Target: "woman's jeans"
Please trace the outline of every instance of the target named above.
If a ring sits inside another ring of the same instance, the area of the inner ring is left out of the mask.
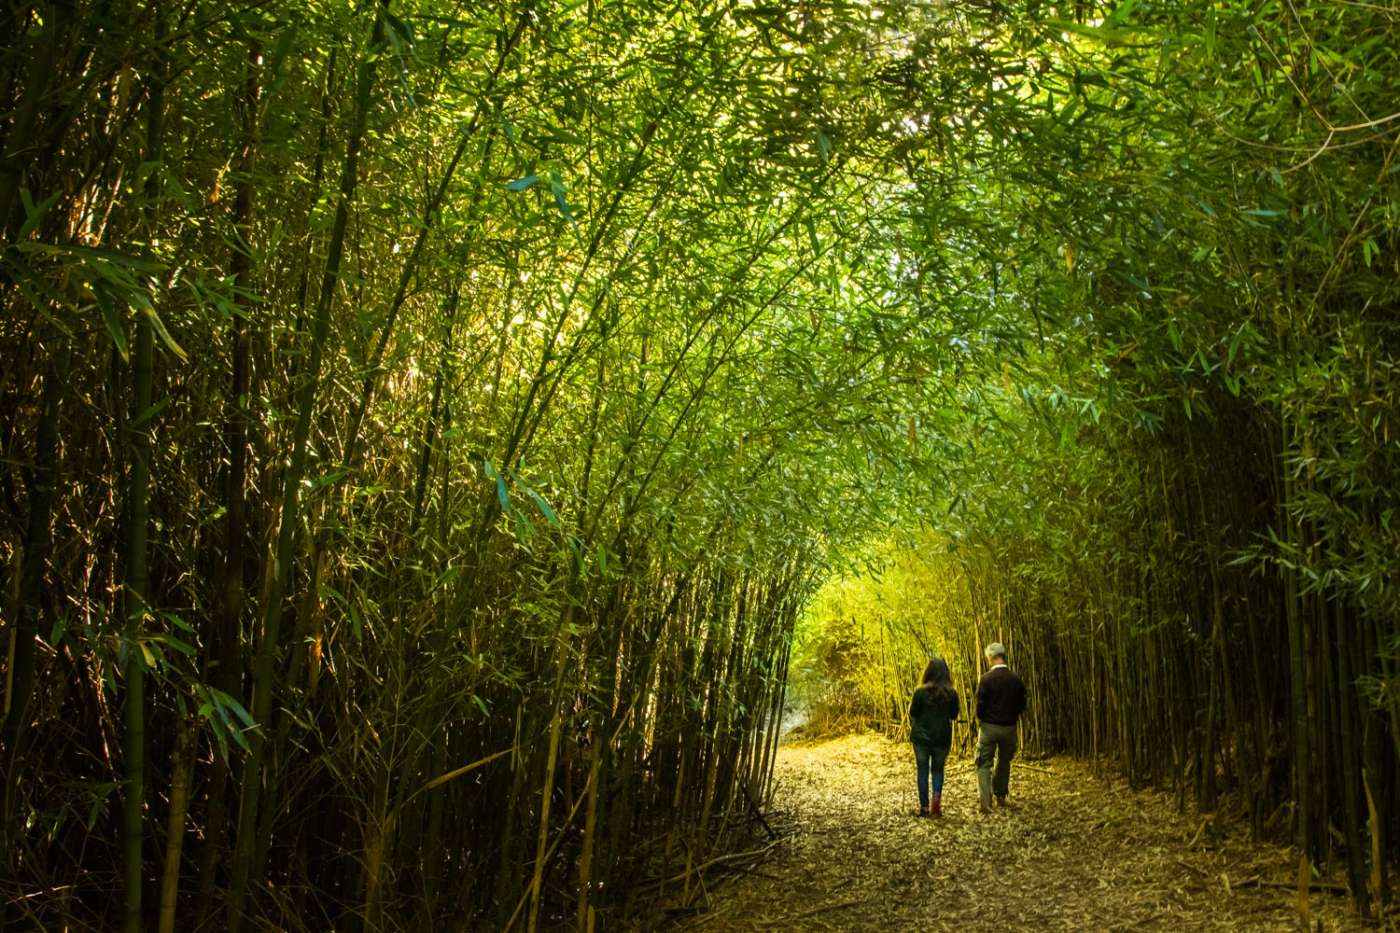
[[[931,775],[934,795],[941,795],[944,783],[944,774],[946,762],[951,748],[947,746],[925,746],[915,742],[914,747],[917,764],[917,779],[920,810],[927,810],[929,806],[929,784]]]

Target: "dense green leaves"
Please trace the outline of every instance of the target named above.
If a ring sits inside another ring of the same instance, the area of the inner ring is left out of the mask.
[[[217,913],[232,882],[220,867],[236,845],[252,918],[287,926],[294,915],[426,928],[568,915],[608,925],[621,878],[673,872],[724,836],[767,780],[794,617],[825,576],[869,565],[868,542],[902,573],[885,606],[859,605],[903,654],[859,688],[880,705],[931,645],[969,654],[968,617],[1009,619],[1042,660],[1093,679],[1117,656],[1094,635],[1109,629],[1159,681],[1115,680],[1140,720],[1180,732],[1177,763],[1224,755],[1226,709],[1256,708],[1251,768],[1310,736],[1274,734],[1296,678],[1279,660],[1239,670],[1208,645],[1299,642],[1310,698],[1354,738],[1319,782],[1304,842],[1317,851],[1332,808],[1354,836],[1366,821],[1340,790],[1366,784],[1393,814],[1396,715],[1397,224],[1394,14],[1375,4],[830,3],[813,7],[615,2],[448,6],[399,1],[281,11],[197,2],[155,43],[152,4],[113,22],[100,4],[32,4],[0,15],[5,122],[0,123],[0,417],[6,521],[0,527],[16,693],[4,726],[8,770],[32,747],[32,778],[6,785],[7,843],[33,818],[82,804],[91,828],[12,846],[5,884],[75,892],[44,922],[105,925],[113,817],[89,787],[120,785],[121,745],[110,716],[127,687],[113,670],[126,568],[128,432],[150,431],[150,632],[161,680],[151,688],[147,861],[180,834],[152,823],[188,791],[200,851],[174,860]],[[1161,755],[1110,734],[1079,694],[1061,685],[1066,715],[1091,716],[1089,733],[1035,724],[1044,744],[1119,755],[1134,777],[1186,779]],[[158,339],[151,404],[134,407],[129,362],[143,327]],[[247,742],[262,780],[232,783],[224,762]],[[174,740],[189,701],[204,723],[197,757]],[[1257,810],[1288,798],[1278,780],[1248,797]],[[833,657],[850,641],[844,607],[828,645]],[[166,113],[158,147],[146,136],[157,98]],[[1346,660],[1316,648],[1347,638]]]
[[[1298,842],[1317,860],[1340,825],[1350,885],[1363,909],[1386,894],[1371,848],[1395,846],[1383,824],[1395,810],[1392,760],[1400,717],[1391,692],[1397,652],[1394,399],[1395,280],[1369,271],[1397,245],[1395,217],[1376,212],[1395,199],[1395,56],[1377,37],[1394,31],[1394,12],[1377,7],[1123,3],[1073,22],[1019,12],[957,19],[991,49],[982,107],[974,84],[951,93],[947,71],[911,69],[902,95],[913,241],[905,243],[915,291],[960,323],[956,402],[925,422],[920,441],[938,453],[934,507],[920,516],[934,534],[918,545],[929,585],[955,580],[954,604],[899,623],[919,638],[876,639],[889,612],[869,606],[855,614],[868,631],[847,646],[861,661],[814,672],[833,709],[886,720],[890,700],[918,670],[917,655],[940,643],[970,673],[987,637],[1009,642],[1043,694],[1027,734],[1046,747],[1117,756],[1130,775],[1189,787],[1205,809],[1223,794],[1263,832],[1266,815],[1291,798]],[[860,583],[842,582],[814,605],[807,662],[848,642],[850,621],[823,608]],[[1363,783],[1387,798],[1368,816]],[[1253,778],[1283,760],[1290,773]],[[1167,744],[1143,745],[1142,734],[1171,736]],[[1097,684],[1117,697],[1105,710]]]

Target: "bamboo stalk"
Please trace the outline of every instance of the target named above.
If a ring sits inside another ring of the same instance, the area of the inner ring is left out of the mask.
[[[146,650],[143,640],[149,616],[147,554],[153,425],[154,333],[150,314],[137,314],[132,354],[132,405],[126,428],[129,463],[127,490],[125,593],[126,597],[124,729],[123,750],[126,759],[123,828],[123,926],[127,933],[138,933],[143,927],[143,866],[144,812],[146,804]],[[147,161],[159,166],[162,160],[164,125],[165,64],[158,53],[148,89]],[[160,189],[160,171],[152,171],[146,187],[149,221],[152,231]],[[156,16],[155,33],[157,47],[165,35],[164,17]]]
[[[310,341],[308,361],[296,395],[297,414],[290,461],[284,477],[279,531],[269,593],[264,609],[262,636],[254,665],[252,714],[262,720],[265,729],[273,722],[272,695],[284,593],[288,590],[300,517],[300,496],[308,459],[308,440],[321,377],[321,366],[330,327],[330,311],[340,274],[350,207],[357,190],[360,151],[365,135],[379,49],[384,45],[384,15],[390,2],[382,0],[376,5],[369,52],[358,68],[354,123],[347,142],[338,203]],[[265,737],[262,729],[250,734],[229,898],[229,931],[236,933],[241,929],[248,889],[259,869],[253,863],[258,842],[259,806],[265,767]]]
[[[183,716],[178,720],[172,771],[168,825],[158,922],[159,933],[173,933],[178,904],[179,884],[184,835],[189,807],[191,776],[196,740],[195,723],[191,717]]]

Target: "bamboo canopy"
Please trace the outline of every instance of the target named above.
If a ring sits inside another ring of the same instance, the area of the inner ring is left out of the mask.
[[[868,0],[809,4],[379,0],[350,4],[34,0],[0,10],[0,775],[0,926],[112,929],[476,929],[617,926],[652,894],[637,879],[671,877],[749,844],[765,822],[790,682],[816,717],[900,733],[904,697],[929,653],[946,653],[966,691],[986,640],[1004,640],[1033,691],[1025,742],[1037,753],[1071,753],[1296,846],[1303,870],[1336,861],[1361,915],[1384,911],[1400,846],[1400,341],[1397,12],[1386,5]]]

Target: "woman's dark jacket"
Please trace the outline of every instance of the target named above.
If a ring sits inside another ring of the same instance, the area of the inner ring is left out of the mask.
[[[934,687],[926,684],[915,690],[910,706],[911,742],[924,747],[950,747],[952,740],[951,722],[958,717],[959,701],[956,693],[952,691],[946,699],[941,697]]]

